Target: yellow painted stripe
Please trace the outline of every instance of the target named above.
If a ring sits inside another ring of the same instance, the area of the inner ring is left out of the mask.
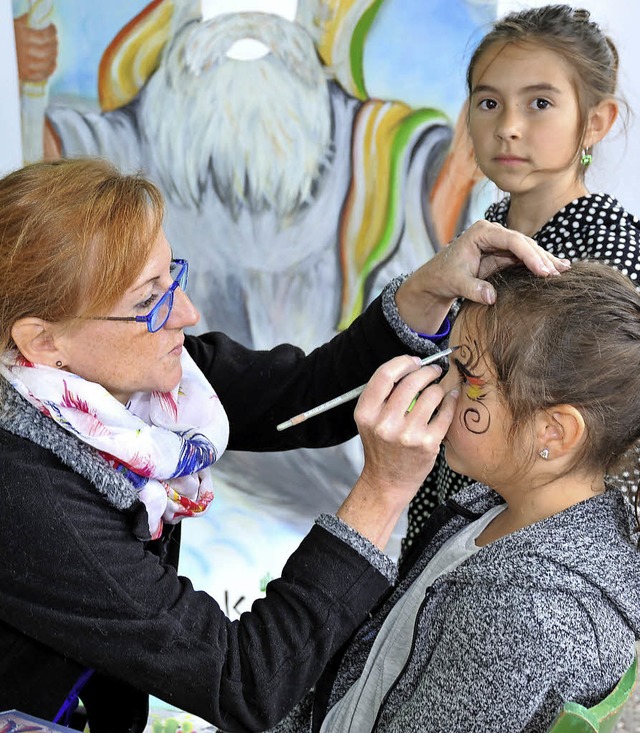
[[[323,34],[318,44],[318,52],[325,65],[332,69],[337,79],[344,89],[357,98],[365,100],[367,96],[362,75],[362,56],[365,38],[377,10],[383,0],[329,0],[329,20],[324,25]]]
[[[98,94],[101,107],[104,111],[115,110],[132,100],[158,65],[160,55],[167,40],[174,7],[173,0],[153,0],[116,35],[102,56],[98,73]]]
[[[343,281],[342,308],[338,329],[346,328],[363,309],[366,280],[374,269],[388,258],[397,244],[404,221],[404,178],[410,154],[417,138],[431,125],[445,122],[442,112],[427,108],[412,110],[402,103],[387,103],[385,118],[377,125],[375,137],[376,151],[365,150],[362,154],[364,164],[354,155],[354,172],[341,227],[341,260]],[[367,125],[374,124],[367,116]],[[381,102],[370,102],[378,107]]]
[[[343,319],[348,318],[363,294],[365,278],[377,263],[378,258],[384,259],[386,251],[379,251],[375,254],[390,215],[391,190],[393,157],[391,149],[399,125],[410,112],[410,108],[403,104],[371,100],[361,108],[357,118],[354,145],[352,181],[345,205],[341,227],[341,257],[343,280]]]

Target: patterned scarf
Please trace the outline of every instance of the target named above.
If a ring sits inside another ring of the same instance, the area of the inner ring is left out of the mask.
[[[150,534],[154,539],[160,536],[164,522],[172,524],[205,511],[213,498],[213,488],[208,467],[220,458],[228,442],[229,426],[226,413],[213,389],[186,351],[181,356],[183,376],[179,385],[171,392],[135,393],[125,407],[101,386],[66,371],[28,362],[16,351],[5,352],[0,361],[0,373],[23,397],[43,414],[99,452],[115,470],[123,474],[134,487],[146,508]]]

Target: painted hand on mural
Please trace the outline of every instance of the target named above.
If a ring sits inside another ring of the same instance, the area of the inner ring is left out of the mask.
[[[57,62],[58,44],[57,30],[55,24],[50,24],[41,29],[30,27],[27,13],[14,18],[14,27],[19,81],[40,82],[48,80],[56,69]]]
[[[46,117],[45,111],[48,103],[48,81],[56,70],[58,53],[58,39],[57,28],[51,20],[53,8],[52,0],[36,0],[28,5],[29,11],[14,17],[14,28],[18,73],[21,95],[21,116],[23,159],[25,163],[34,162],[42,158],[51,158],[60,157],[60,142]]]

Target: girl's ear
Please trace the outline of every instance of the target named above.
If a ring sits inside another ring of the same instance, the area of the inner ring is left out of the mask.
[[[586,426],[582,415],[578,409],[571,405],[562,404],[540,411],[536,421],[536,435],[538,443],[538,451],[546,448],[549,453],[549,459],[560,458],[571,456],[582,443],[586,433]]]
[[[11,330],[12,338],[22,356],[30,362],[55,367],[57,362],[64,361],[58,348],[53,334],[54,330],[52,324],[41,319],[33,317],[27,317],[17,320]]]
[[[601,141],[608,134],[617,118],[619,109],[617,102],[613,99],[605,99],[595,106],[589,111],[587,125],[582,145],[585,148],[591,147]]]

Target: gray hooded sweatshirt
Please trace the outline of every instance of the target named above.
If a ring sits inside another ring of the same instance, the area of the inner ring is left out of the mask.
[[[372,730],[378,733],[505,733],[545,733],[565,701],[572,700],[590,707],[608,694],[633,660],[636,640],[640,639],[640,558],[633,510],[617,488],[605,492],[485,546],[451,572],[438,578],[427,591],[419,612],[408,662],[382,701]],[[461,491],[433,514],[402,569],[404,576],[392,594],[353,637],[339,660],[335,660],[318,684],[291,715],[275,729],[279,733],[318,731],[327,712],[359,677],[372,644],[391,607],[449,537],[502,501],[496,493],[479,483]]]

